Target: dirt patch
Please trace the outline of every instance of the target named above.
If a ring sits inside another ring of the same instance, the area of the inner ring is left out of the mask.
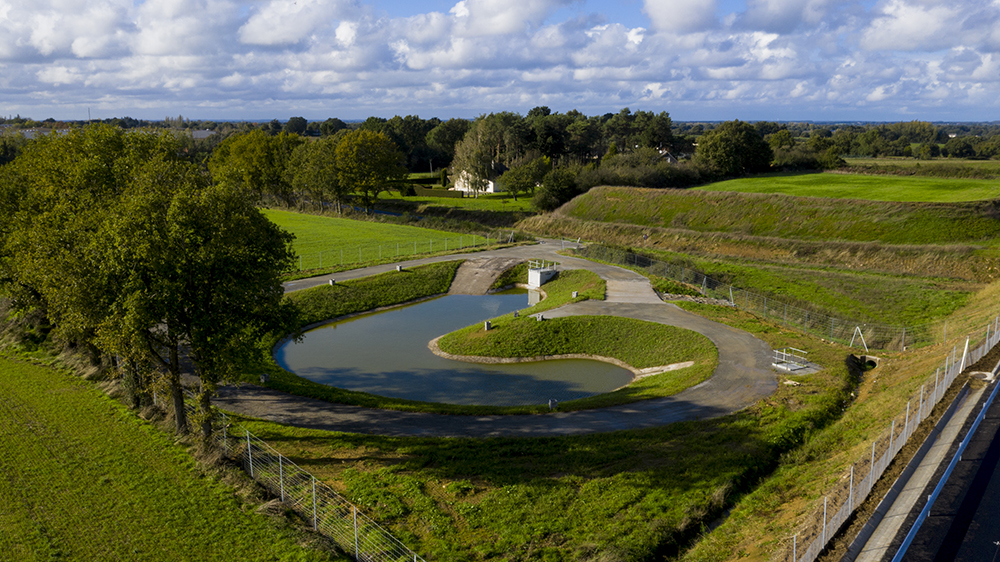
[[[468,259],[459,267],[449,290],[449,294],[483,295],[487,293],[494,282],[503,273],[524,260],[519,258],[495,257],[497,258],[473,259]]]

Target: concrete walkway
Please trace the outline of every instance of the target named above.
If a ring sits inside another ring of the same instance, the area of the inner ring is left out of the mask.
[[[630,270],[555,254],[563,247],[559,241],[547,240],[536,246],[525,246],[475,254],[476,257],[519,257],[560,262],[560,269],[589,269],[608,282],[608,299],[604,301],[583,301],[545,312],[547,318],[578,315],[610,315],[634,318],[686,328],[706,335],[719,349],[719,364],[710,380],[670,397],[647,400],[626,405],[592,410],[532,415],[488,416],[454,416],[362,408],[295,396],[252,385],[221,387],[215,403],[224,409],[292,426],[338,431],[396,436],[462,436],[466,437],[575,435],[660,426],[674,422],[704,419],[729,414],[750,405],[774,392],[777,387],[777,378],[771,367],[771,351],[768,345],[747,333],[706,319],[659,300],[644,277]],[[287,283],[286,292],[327,283],[329,279],[346,280],[394,270],[396,263]],[[463,256],[441,256],[403,263],[404,267],[461,258]]]

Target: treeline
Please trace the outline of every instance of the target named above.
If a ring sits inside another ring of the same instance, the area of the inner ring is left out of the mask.
[[[151,403],[151,390],[158,384],[169,389],[178,434],[189,431],[180,379],[185,358],[202,384],[199,397],[201,430],[207,434],[210,397],[219,381],[231,379],[249,362],[265,357],[269,350],[260,343],[266,334],[285,333],[294,327],[296,311],[284,302],[280,274],[292,266],[291,236],[266,219],[257,208],[258,196],[225,176],[213,176],[182,157],[182,147],[171,133],[92,126],[62,135],[46,135],[29,142],[17,158],[0,168],[0,287],[7,335],[30,347],[45,344],[82,351],[95,367],[116,371],[133,406],[139,408]]]
[[[595,185],[650,187],[685,187],[749,173],[829,169],[844,166],[843,157],[864,156],[991,158],[1000,156],[1000,126],[991,124],[938,126],[920,121],[885,124],[830,124],[761,122],[673,123],[668,113],[623,110],[592,117],[577,111],[557,113],[544,106],[534,108],[525,115],[509,112],[490,113],[475,119],[423,119],[418,116],[373,117],[352,124],[336,118],[310,122],[301,117],[263,123],[223,123],[192,121],[181,116],[149,122],[127,118],[108,120],[108,125],[124,128],[160,127],[174,131],[182,158],[217,175],[225,168],[238,171],[239,181],[266,203],[342,209],[348,202],[369,209],[381,191],[394,188],[409,194],[401,172],[441,172],[441,185],[456,186],[475,195],[487,190],[503,190],[515,197],[530,195],[539,210],[550,210]],[[373,179],[341,181],[351,171],[340,164],[337,149],[343,137],[363,131],[376,136],[381,144],[379,182]],[[14,135],[0,136],[0,164],[11,161],[25,144]],[[216,134],[196,138],[187,130],[213,127]]]

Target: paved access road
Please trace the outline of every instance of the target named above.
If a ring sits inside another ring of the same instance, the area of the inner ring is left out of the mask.
[[[546,317],[604,314],[634,318],[686,328],[707,335],[719,349],[719,364],[710,380],[670,397],[647,400],[626,405],[591,410],[530,415],[490,416],[461,416],[402,412],[356,407],[295,396],[252,385],[222,387],[215,403],[224,409],[293,426],[348,432],[397,436],[462,436],[466,437],[575,435],[659,426],[675,422],[711,418],[739,410],[774,392],[778,381],[771,366],[771,347],[747,333],[703,318],[659,300],[644,277],[630,270],[555,254],[564,246],[558,241],[547,240],[536,246],[523,246],[457,257],[498,257],[505,256],[558,261],[561,269],[589,269],[608,281],[607,300],[580,302],[545,312]],[[329,279],[347,280],[396,269],[393,264],[287,283],[286,292],[328,283]],[[404,267],[452,259],[457,256],[441,256],[402,263]]]

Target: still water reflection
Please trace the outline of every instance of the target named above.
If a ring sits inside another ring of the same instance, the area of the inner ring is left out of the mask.
[[[550,399],[565,401],[611,391],[628,383],[633,376],[625,369],[599,361],[566,360],[500,365],[482,365],[449,360],[434,355],[426,346],[431,339],[459,328],[526,307],[527,295],[517,294],[499,294],[482,296],[450,295],[408,306],[325,325],[307,332],[301,343],[288,342],[276,352],[276,359],[282,367],[303,377],[323,384],[390,397],[432,402],[506,406],[546,403]]]

